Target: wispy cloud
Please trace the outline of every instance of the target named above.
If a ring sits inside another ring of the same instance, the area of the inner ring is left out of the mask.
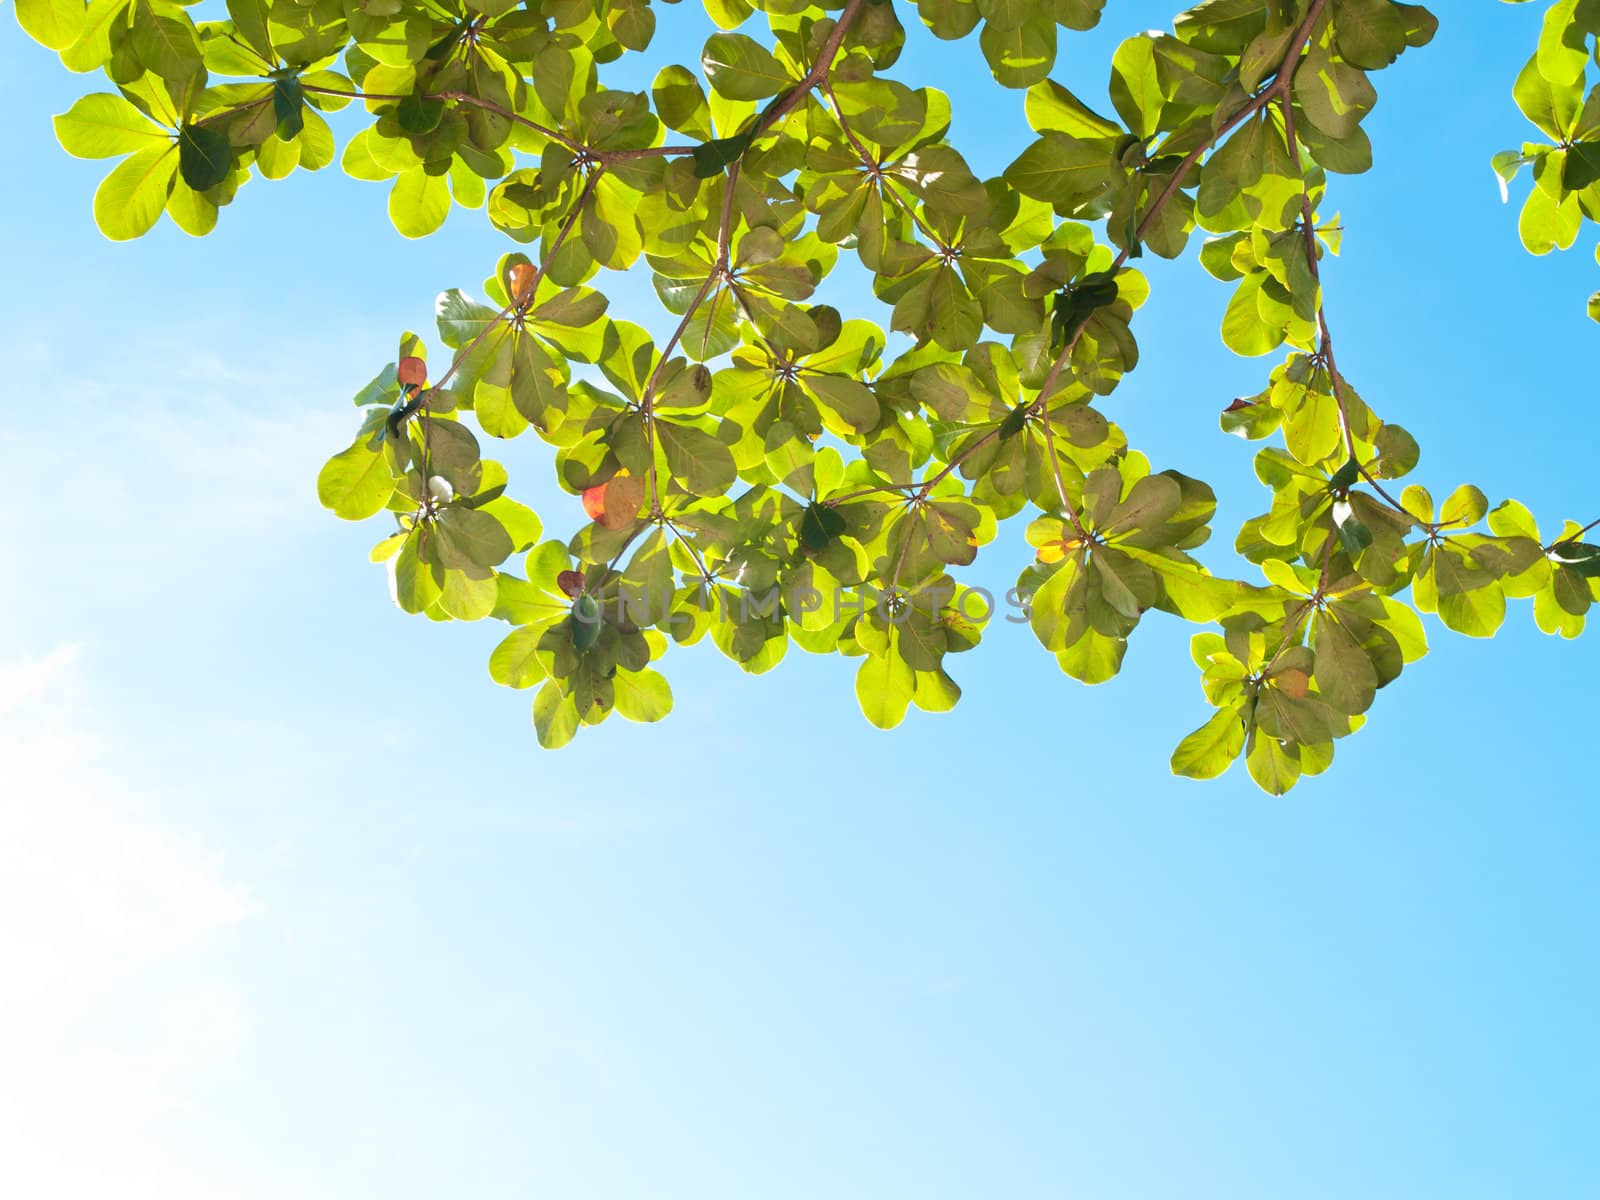
[[[95,597],[89,612],[108,615],[158,593],[180,595],[265,542],[301,538],[325,520],[314,493],[317,473],[325,459],[348,443],[358,422],[344,386],[335,392],[315,358],[295,361],[268,374],[244,370],[205,351],[127,346],[106,351],[116,360],[73,361],[45,347],[32,349],[37,374],[50,381],[50,405],[7,413],[6,504],[0,506],[0,588],[26,637],[77,637],[51,620],[59,601]]]
[[[217,952],[231,930],[249,918],[256,904],[219,854],[198,840],[153,821],[160,800],[130,780],[124,747],[94,712],[80,645],[63,645],[30,659],[0,663],[0,763],[4,764],[4,791],[0,795],[0,957],[6,980],[0,994],[0,1193],[31,1197],[201,1197],[224,1181],[200,1179],[190,1158],[164,1148],[156,1121],[184,1109],[235,1056],[249,1034],[248,1007]]]
[[[38,658],[10,663],[0,663],[0,717],[19,710],[30,702],[47,696],[54,685],[77,664],[83,650],[82,643],[68,643],[57,646]]]

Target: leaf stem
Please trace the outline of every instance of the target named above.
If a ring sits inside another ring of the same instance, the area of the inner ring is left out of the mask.
[[[1597,519],[1584,526],[1575,533],[1558,539],[1543,549],[1547,552],[1557,546],[1576,542],[1589,532],[1600,526],[1600,518]]]
[[[714,577],[707,567],[702,557],[692,542],[675,523],[663,515],[662,519],[664,523],[678,539],[693,560],[700,574],[702,585],[712,582]]]
[[[1271,84],[1257,93],[1208,137],[1188,153],[1163,189],[1150,204],[1136,229],[1134,241],[1141,241],[1160,213],[1181,189],[1185,177],[1203,157],[1243,123],[1263,110],[1277,97],[1289,95],[1295,67],[1328,0],[1315,0],[1292,38]],[[1085,327],[1081,325],[1056,358],[1045,378],[1037,396],[1027,411],[1036,416],[1047,406],[1058,378],[1067,365]],[[959,464],[998,435],[998,426],[954,458],[921,487],[922,495],[957,468]],[[1131,247],[1125,247],[1117,255],[1109,271],[1113,276],[1123,268],[1131,256]],[[1082,528],[1076,510],[1068,503],[1065,513],[1081,533]],[[1054,438],[1048,442],[1051,453],[1055,453]]]
[[[1327,368],[1330,386],[1338,411],[1341,433],[1349,458],[1356,461],[1362,478],[1394,509],[1404,513],[1404,508],[1379,482],[1366,465],[1360,463],[1349,415],[1346,383],[1336,363],[1333,341],[1326,317],[1319,261],[1320,251],[1310,190],[1302,181],[1301,208],[1301,225],[1308,271],[1317,289],[1316,317],[1319,337],[1319,356]],[[1303,161],[1297,136],[1291,93],[1294,70],[1284,70],[1279,77],[1289,81],[1281,90],[1280,105],[1285,128],[1285,139],[1292,164],[1303,176]]]
[[[544,277],[547,266],[575,226],[585,204],[604,172],[603,166],[591,173],[572,209],[557,232],[526,293],[530,297],[535,295],[539,284]],[[511,302],[499,310],[480,332],[471,339],[456,356],[443,377],[432,386],[435,391],[443,389],[472,351],[491,332],[518,306],[514,297]]]
[[[495,114],[527,128],[563,146],[576,154],[585,149],[582,145],[556,130],[549,128],[495,102],[486,100],[467,92],[452,91],[420,95],[422,99],[435,99],[467,104]],[[409,99],[411,95],[374,93],[302,84],[304,92],[370,102],[396,102]]]

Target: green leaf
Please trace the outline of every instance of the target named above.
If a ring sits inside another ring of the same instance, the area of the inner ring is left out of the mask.
[[[439,608],[451,618],[464,621],[475,621],[490,616],[499,595],[494,571],[477,568],[446,568],[443,572],[443,580],[439,597]]]
[[[748,133],[710,140],[696,147],[692,153],[697,177],[703,179],[710,178],[720,174],[730,165],[741,158],[748,151],[751,141]]]
[[[768,50],[746,35],[734,33],[717,33],[708,38],[701,56],[701,62],[712,87],[719,95],[735,100],[759,100],[776,95],[795,83],[790,75]]]
[[[488,567],[500,564],[513,552],[514,546],[511,538],[502,525],[487,511],[451,505],[438,514],[435,526],[441,560],[448,566],[466,568],[474,565]]]
[[[143,67],[164,81],[174,99],[203,84],[205,73],[203,56],[194,27],[185,14],[178,16],[159,15],[153,7],[146,7],[132,24],[128,41]],[[179,102],[180,115],[188,115],[188,103]]]
[[[1541,73],[1536,56],[1529,60],[1519,75],[1513,89],[1513,96],[1524,115],[1554,141],[1563,141],[1577,118],[1582,100],[1581,89],[1553,84]]]
[[[843,427],[842,431],[850,433],[871,431],[880,421],[880,407],[869,388],[858,380],[836,375],[808,374],[803,377],[804,384],[816,398],[823,409],[836,417]]]
[[[800,525],[801,540],[806,549],[816,553],[826,550],[831,542],[847,530],[847,522],[832,506],[812,504],[804,512]]]
[[[857,698],[863,713],[871,723],[881,729],[891,729],[901,723],[911,702],[916,686],[916,674],[910,665],[897,654],[890,652],[868,655],[858,669],[855,682]]]
[[[1285,795],[1298,781],[1301,774],[1301,751],[1298,745],[1252,730],[1247,742],[1246,759],[1247,767],[1252,777],[1263,790],[1274,796]]]
[[[1248,357],[1256,357],[1270,352],[1283,342],[1284,334],[1282,328],[1264,321],[1261,314],[1260,297],[1264,283],[1268,277],[1265,272],[1258,272],[1248,276],[1241,282],[1227,308],[1222,325],[1222,337],[1225,345],[1236,353]]]
[[[1315,676],[1323,699],[1337,711],[1351,715],[1363,713],[1373,704],[1378,683],[1378,677],[1372,661],[1364,648],[1341,622],[1329,615],[1323,615],[1316,621],[1312,642],[1315,658]]]
[[[753,11],[753,5],[746,0],[705,0],[705,11],[721,29],[732,29],[737,27],[750,17]]]
[[[1029,124],[1038,132],[1054,131],[1076,138],[1100,138],[1117,137],[1123,132],[1120,126],[1096,113],[1063,86],[1049,78],[1029,88],[1025,103],[1025,110]]]
[[[391,587],[395,601],[405,612],[418,613],[427,611],[439,601],[440,589],[430,565],[422,561],[419,554],[420,536],[406,536],[398,555],[391,559]]]
[[[178,167],[177,146],[168,143],[137,152],[117,166],[100,185],[94,199],[95,220],[102,233],[113,241],[122,241],[140,237],[153,227],[166,205]]]
[[[276,136],[282,141],[290,141],[300,136],[305,129],[307,116],[302,83],[297,75],[275,78],[272,94],[272,114]],[[312,119],[320,126],[326,126],[322,119],[313,112]]]
[[[1056,24],[1048,12],[1035,8],[1014,26],[987,21],[980,33],[979,44],[996,80],[1005,87],[1024,88],[1039,82],[1047,76],[1055,60],[1057,44]]]
[[[533,719],[539,744],[547,749],[558,749],[571,741],[580,723],[577,707],[572,697],[553,679],[543,685],[535,698],[533,706]]]
[[[450,210],[451,200],[445,177],[430,175],[420,166],[403,172],[397,177],[390,193],[388,204],[390,219],[397,231],[407,238],[420,238],[432,233],[441,227]]]
[[[1586,578],[1600,578],[1600,546],[1582,542],[1564,541],[1552,546],[1549,553],[1552,560],[1572,569]]]
[[[1399,10],[1388,0],[1340,0],[1332,7],[1334,28],[1339,50],[1344,59],[1354,66],[1369,70],[1381,69],[1390,65],[1404,49],[1407,43],[1407,26]]]
[[[697,496],[716,496],[725,493],[736,477],[737,471],[733,457],[727,446],[710,435],[694,427],[657,419],[656,426],[657,435],[674,479]]]
[[[1114,164],[1109,150],[1104,143],[1082,140],[1054,132],[1047,132],[1028,147],[1006,170],[1004,180],[1027,196],[1043,200],[1062,209],[1073,207],[1101,193],[1109,184]]]
[[[1361,476],[1361,465],[1358,459],[1351,457],[1330,478],[1327,490],[1331,493],[1341,493],[1346,491],[1357,483]],[[1431,517],[1431,501],[1429,517]]]
[[[51,50],[62,51],[72,46],[84,32],[87,24],[87,12],[83,0],[16,0],[16,13],[19,24],[33,39]]]
[[[222,183],[231,174],[233,165],[233,150],[228,138],[215,130],[200,125],[186,124],[181,128],[179,136],[179,168],[183,181],[196,192],[204,192]]]
[[[173,189],[168,199],[166,212],[180,229],[190,236],[199,237],[208,234],[216,225],[218,210],[216,204],[208,197],[193,190],[181,177],[173,182]]]
[[[1440,507],[1439,524],[1456,526],[1464,528],[1475,525],[1482,520],[1488,509],[1487,499],[1482,491],[1473,485],[1461,485]]]
[[[491,653],[489,664],[491,678],[504,686],[520,689],[530,687],[546,679],[547,671],[539,656],[541,644],[548,630],[548,625],[521,626],[511,632]]]
[[[659,721],[669,713],[672,707],[672,694],[667,680],[655,670],[619,671],[614,682],[614,695],[616,711],[627,720],[647,723]]]
[[[403,98],[395,107],[395,119],[401,129],[415,137],[423,137],[433,132],[439,125],[445,110],[445,100],[418,92],[412,92]]]
[[[369,447],[364,437],[330,460],[319,473],[317,484],[319,502],[345,520],[362,520],[375,515],[385,507],[394,491],[395,481],[384,453]]]
[[[1159,120],[1166,99],[1158,76],[1153,38],[1147,35],[1125,39],[1114,53],[1110,91],[1113,103],[1131,133],[1143,140],[1149,138],[1159,129]]]
[[[1238,709],[1228,708],[1217,712],[1201,727],[1183,739],[1171,755],[1170,764],[1174,774],[1198,780],[1210,780],[1223,774],[1244,749],[1245,727]]]
[[[659,71],[652,85],[652,96],[658,116],[671,129],[704,140],[710,140],[712,133],[707,102],[698,80],[687,68],[677,65],[670,65]]]
[[[170,133],[154,123],[123,96],[107,93],[96,93],[81,98],[65,113],[54,118],[54,127],[59,142],[68,153],[81,158],[107,158],[153,148],[170,142]]]

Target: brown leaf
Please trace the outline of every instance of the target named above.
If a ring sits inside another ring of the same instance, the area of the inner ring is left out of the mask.
[[[514,303],[520,306],[526,303],[531,297],[537,278],[537,272],[531,264],[521,263],[512,266],[509,272],[510,290]]]
[[[635,477],[619,475],[605,483],[586,489],[581,498],[586,515],[609,530],[622,529],[636,518],[645,496],[645,482]]]
[[[426,361],[422,358],[414,356],[408,356],[400,359],[396,372],[397,380],[401,385],[409,387],[419,387],[425,383],[427,378],[427,368]]]
[[[1295,668],[1289,668],[1273,675],[1273,681],[1284,694],[1295,700],[1303,699],[1308,695],[1310,677],[1305,671]]]

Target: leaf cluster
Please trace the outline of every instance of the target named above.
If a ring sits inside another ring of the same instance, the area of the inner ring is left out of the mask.
[[[1005,520],[1023,515],[1034,559],[1021,565],[1013,597],[1065,674],[1092,685],[1112,678],[1151,609],[1200,625],[1192,650],[1213,715],[1173,753],[1175,772],[1208,779],[1242,756],[1255,781],[1275,794],[1330,766],[1335,742],[1360,728],[1382,690],[1428,650],[1419,611],[1468,636],[1491,636],[1520,597],[1546,632],[1576,636],[1596,595],[1600,551],[1572,521],[1547,542],[1526,508],[1463,484],[1441,504],[1405,478],[1420,461],[1414,438],[1371,408],[1339,369],[1320,273],[1342,230],[1326,207],[1333,177],[1369,170],[1376,74],[1431,41],[1438,22],[1423,6],[1386,0],[1206,0],[1118,46],[1110,66],[1111,113],[1098,113],[1053,76],[1061,31],[1094,27],[1104,0],[704,0],[717,27],[694,64],[666,63],[645,92],[606,86],[606,65],[651,47],[658,15],[649,0],[228,0],[226,20],[202,20],[172,0],[19,0],[18,20],[73,71],[102,71],[113,89],[85,96],[55,121],[63,147],[81,157],[120,158],[95,195],[96,220],[111,239],[141,236],[166,212],[186,233],[205,234],[248,182],[329,166],[388,188],[389,219],[410,238],[434,232],[456,206],[479,209],[512,244],[479,290],[446,289],[436,301],[436,367],[416,333],[357,395],[358,432],[317,479],[322,504],[350,521],[386,514],[394,529],[374,549],[399,607],[435,620],[499,619],[510,627],[489,662],[496,682],[531,690],[538,740],[555,747],[612,713],[653,722],[672,704],[657,662],[671,646],[706,640],[748,672],[770,670],[790,649],[856,658],[856,697],[877,726],[957,703],[951,658],[980,642],[992,609],[962,577]],[[1098,405],[1140,361],[1134,320],[1150,289],[1135,261],[1191,253],[1229,291],[1218,318],[1223,345],[1243,356],[1279,355],[1259,393],[1226,406],[1222,431],[1262,443],[1254,470],[1271,501],[1234,539],[1251,579],[1215,575],[1198,557],[1217,505],[1208,484],[1150,462]],[[1600,220],[1600,89],[1585,92],[1600,0],[1557,0],[1514,96],[1545,139],[1495,159],[1503,182],[1532,167],[1521,237],[1535,254],[1572,244],[1582,219]],[[950,140],[951,101],[900,60],[909,18],[945,39],[969,37],[999,85],[1015,91],[1034,136],[1001,174],[983,179]],[[531,435],[547,445],[557,480],[587,519],[565,540],[549,540],[483,442]],[[604,290],[623,271],[647,273],[673,330],[664,340],[613,312]],[[816,296],[843,258],[866,271],[873,299],[847,315]]]

